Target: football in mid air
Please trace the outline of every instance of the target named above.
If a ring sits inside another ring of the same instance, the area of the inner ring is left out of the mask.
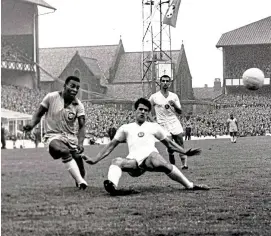
[[[248,89],[251,90],[257,90],[263,86],[264,82],[264,74],[260,69],[256,68],[250,68],[244,72],[242,77],[244,86]]]

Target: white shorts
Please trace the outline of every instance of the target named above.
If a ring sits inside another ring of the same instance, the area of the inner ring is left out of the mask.
[[[168,136],[181,134],[181,133],[185,132],[183,130],[183,128],[179,120],[175,120],[177,121],[171,121],[164,123],[157,123],[164,128],[168,135]]]
[[[138,161],[137,162],[137,167],[138,165],[137,169],[131,170],[127,173],[131,176],[134,177],[138,177],[145,173],[146,172],[146,168],[144,166],[144,162],[151,154],[155,152],[155,153],[159,154],[158,151],[152,151],[150,154],[145,157],[138,159],[140,158],[135,158],[129,157],[129,155],[125,158],[129,159]]]
[[[52,134],[45,134],[43,140],[45,146],[48,148],[51,142],[52,141],[56,139],[61,141],[65,144],[71,149],[77,149],[78,144],[78,140],[76,136],[75,135],[61,134],[54,134],[50,133]]]
[[[149,157],[152,152],[157,152],[158,154],[158,150],[155,148],[151,149],[153,150],[145,151],[145,152],[142,150],[139,151],[141,152],[128,154],[129,155],[125,158],[129,159],[136,160],[136,161],[139,167],[148,157]]]

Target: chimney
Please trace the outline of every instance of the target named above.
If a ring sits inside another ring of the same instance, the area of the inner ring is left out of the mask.
[[[213,86],[214,90],[215,91],[220,91],[221,89],[221,82],[220,78],[215,78],[214,83],[214,88]]]

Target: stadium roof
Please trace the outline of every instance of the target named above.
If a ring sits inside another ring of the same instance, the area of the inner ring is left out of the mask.
[[[12,119],[20,119],[22,120],[27,119],[31,119],[32,117],[32,115],[22,113],[14,111],[9,110],[2,108],[1,109],[1,118]]]
[[[30,3],[41,6],[47,8],[55,10],[57,9],[53,7],[44,1],[42,0],[18,0],[20,1]]]
[[[223,34],[219,40],[216,46],[217,48],[226,46],[247,45],[248,45],[271,44],[271,16],[268,17],[263,19],[252,23],[231,31]]]
[[[58,78],[77,51],[82,58],[92,58],[96,59],[100,70],[108,78],[109,70],[110,66],[112,65],[115,54],[118,47],[118,44],[114,45],[109,45],[91,46],[69,47],[44,48],[39,49],[40,66],[51,74],[53,77]],[[55,80],[41,70],[41,81],[43,82]]]

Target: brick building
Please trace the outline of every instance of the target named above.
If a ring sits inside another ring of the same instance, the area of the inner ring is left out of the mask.
[[[126,52],[121,39],[118,44],[114,45],[89,46],[79,47],[40,48],[40,64],[42,68],[41,75],[41,88],[49,90],[55,90],[59,85],[61,80],[63,81],[68,74],[80,75],[84,90],[90,91],[91,96],[82,96],[83,99],[90,99],[96,96],[96,92],[104,94],[104,98],[119,99],[133,101],[141,96],[150,94],[151,90],[150,85],[147,81],[142,81],[141,66],[142,52]],[[178,94],[181,100],[194,100],[192,85],[192,77],[190,73],[189,67],[183,44],[180,50],[172,51],[172,56],[175,69],[173,90]]]

